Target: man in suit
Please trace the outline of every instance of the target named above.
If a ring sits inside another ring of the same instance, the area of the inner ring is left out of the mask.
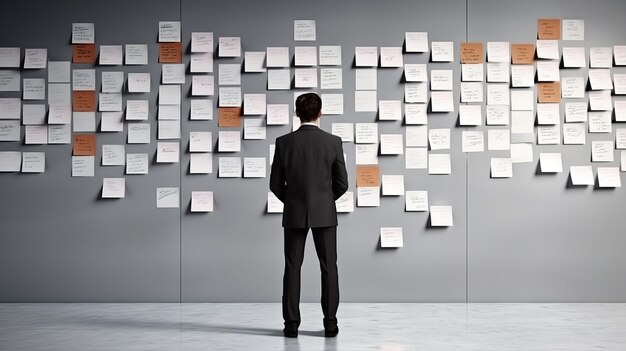
[[[335,201],[347,191],[348,184],[341,139],[320,129],[316,123],[321,115],[322,101],[316,93],[308,93],[299,96],[296,101],[296,113],[301,121],[301,126],[297,131],[287,134],[276,139],[274,156],[270,178],[270,189],[284,204],[283,218],[285,267],[283,281],[282,309],[285,327],[283,331],[286,337],[297,337],[301,320],[299,308],[300,292],[300,275],[307,233],[311,228],[317,254],[320,264],[322,282],[321,303],[324,316],[323,322],[326,337],[335,337],[338,332],[336,313],[339,302],[339,293],[337,267],[336,233],[337,219]]]

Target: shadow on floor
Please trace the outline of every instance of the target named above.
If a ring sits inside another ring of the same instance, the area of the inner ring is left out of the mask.
[[[136,320],[87,317],[67,322],[73,324],[90,325],[100,327],[123,328],[141,328],[158,330],[159,329],[179,329],[182,331],[194,331],[218,333],[241,334],[284,337],[282,329],[263,328],[222,324],[216,324],[189,322],[175,322]],[[313,331],[300,330],[299,335],[324,337],[324,330]]]

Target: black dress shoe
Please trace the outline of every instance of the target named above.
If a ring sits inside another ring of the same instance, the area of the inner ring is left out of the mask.
[[[284,330],[283,328],[283,333],[285,337],[294,338],[298,336],[298,331],[297,329],[293,330],[294,329],[289,329],[285,328]]]
[[[337,326],[335,326],[334,329],[325,329],[325,337],[335,337],[338,333],[339,331]]]

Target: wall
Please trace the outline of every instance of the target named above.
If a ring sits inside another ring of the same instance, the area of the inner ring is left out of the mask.
[[[189,175],[188,131],[210,130],[217,141],[217,121],[189,121],[189,93],[191,74],[183,87],[181,163],[173,165],[151,164],[149,176],[127,176],[126,199],[107,201],[99,199],[102,177],[123,176],[123,167],[97,167],[95,178],[71,179],[70,146],[28,146],[1,142],[0,150],[46,150],[46,173],[39,175],[0,174],[0,211],[3,223],[0,239],[0,301],[166,301],[171,302],[280,301],[282,278],[282,231],[279,214],[265,214],[268,179],[217,179],[218,152],[214,155],[212,175]],[[430,227],[427,212],[404,212],[404,197],[382,197],[379,208],[356,208],[355,213],[341,214],[338,241],[342,301],[411,301],[446,302],[483,301],[623,301],[626,283],[619,269],[625,262],[619,253],[624,241],[618,230],[622,221],[617,213],[622,190],[602,191],[591,188],[567,188],[567,172],[555,176],[535,175],[536,163],[515,166],[513,179],[489,179],[489,157],[507,157],[493,152],[471,154],[461,153],[461,132],[456,113],[429,114],[429,128],[452,128],[452,176],[429,176],[425,170],[404,170],[404,156],[380,156],[381,174],[405,174],[405,190],[428,190],[430,205],[453,205],[455,226],[442,229]],[[205,1],[139,1],[75,2],[66,0],[63,6],[43,1],[11,5],[10,16],[0,26],[4,34],[0,46],[48,47],[50,60],[70,60],[71,22],[95,22],[97,44],[148,43],[151,64],[139,67],[119,66],[108,69],[152,73],[151,106],[152,140],[156,140],[156,103],[160,72],[157,60],[157,26],[159,20],[181,20],[184,62],[188,63],[191,31],[213,31],[215,36],[241,36],[243,51],[262,51],[268,46],[289,46],[292,55],[294,45],[342,45],[344,116],[325,116],[321,127],[329,131],[332,122],[377,122],[376,113],[354,113],[354,83],[353,56],[355,46],[402,46],[406,31],[428,31],[430,41],[454,41],[455,63],[429,63],[429,69],[453,69],[455,101],[459,101],[460,65],[458,61],[459,42],[467,41],[534,41],[537,17],[585,18],[587,47],[620,44],[620,20],[626,9],[618,0],[587,3],[566,0],[516,3],[481,0],[394,1],[392,5],[378,1],[257,2],[238,0],[213,5]],[[303,271],[303,301],[319,300],[319,276],[313,244],[309,239]],[[268,103],[292,103],[293,91],[265,91],[266,74],[242,74],[242,93],[267,93]],[[378,69],[378,99],[403,98],[402,68]],[[268,157],[268,146],[291,126],[268,126],[265,141],[243,141],[240,157]],[[155,188],[165,186],[181,186],[181,210],[155,208]],[[190,193],[196,190],[214,191],[215,213],[193,215],[189,210]],[[380,250],[378,238],[380,226],[403,226],[404,248]],[[562,150],[565,165],[589,161],[590,137],[585,147],[535,147],[535,151]],[[293,19],[316,19],[317,42],[293,41]],[[344,143],[352,191],[356,192],[354,174],[354,144]],[[379,121],[379,133],[404,133],[401,121]],[[98,145],[125,142],[126,133],[98,134]],[[156,152],[156,142],[149,145],[127,145],[127,152],[148,152],[152,161]],[[428,54],[404,54],[405,63],[428,63]],[[219,63],[242,62],[243,58],[215,60],[215,72]],[[44,71],[22,73],[22,77],[45,77]]]

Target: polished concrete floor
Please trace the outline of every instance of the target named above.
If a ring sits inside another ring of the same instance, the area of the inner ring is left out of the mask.
[[[626,304],[570,303],[548,304],[511,304],[507,303],[387,304],[341,303],[338,315],[340,332],[336,339],[323,338],[322,317],[319,304],[302,304],[301,311],[303,319],[298,339],[287,339],[282,336],[281,304],[150,304],[70,303],[66,304],[0,304],[0,351],[75,350],[103,350],[112,351],[135,350],[360,350],[402,351],[409,350],[618,350],[626,350]]]

